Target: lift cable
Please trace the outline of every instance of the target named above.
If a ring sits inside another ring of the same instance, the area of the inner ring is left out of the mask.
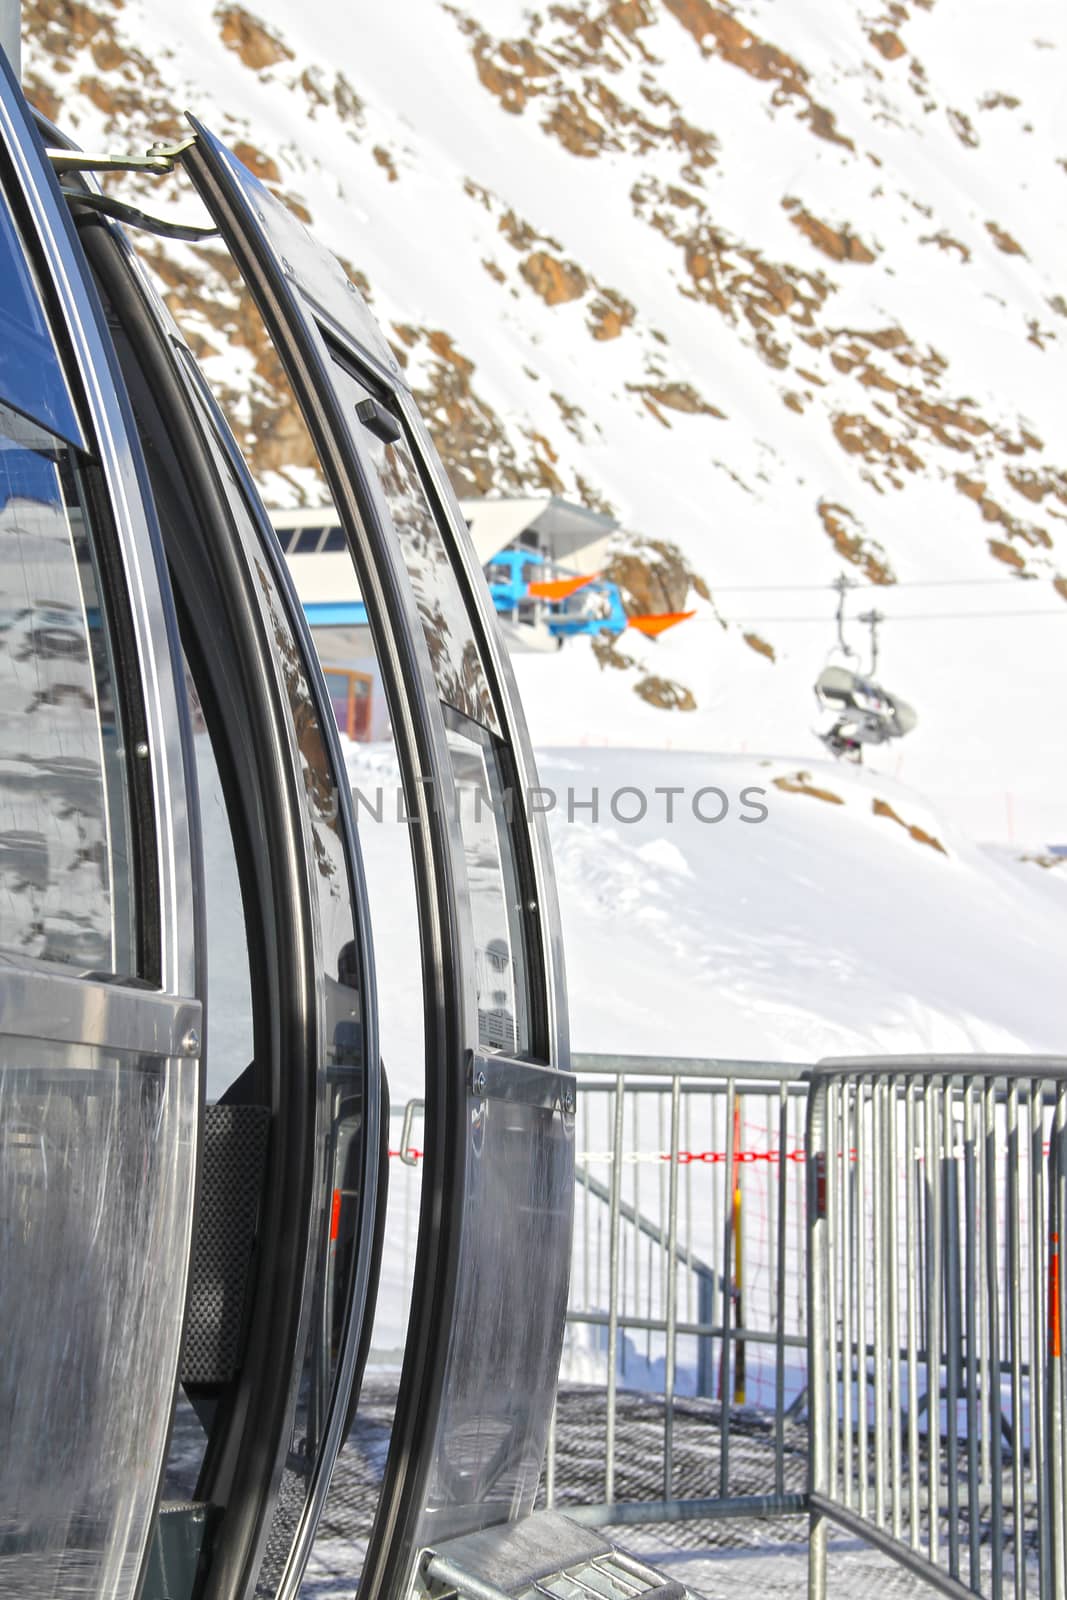
[[[963,578],[959,579],[903,580],[887,584],[866,584],[856,580],[848,580],[849,589],[857,591],[876,590],[886,592],[908,588],[937,588],[978,587],[1015,585],[1034,580],[1015,578]],[[735,593],[823,593],[836,590],[840,579],[830,583],[814,584],[747,584],[711,585],[714,594]]]
[[[920,613],[893,613],[880,616],[879,620],[895,622],[900,621],[917,622],[950,621],[964,621],[1043,618],[1058,617],[1062,620],[1067,620],[1067,606],[1059,609],[1004,611]],[[808,623],[826,625],[827,619],[825,615],[780,615],[776,616],[756,615],[719,617],[707,615],[692,620],[724,623]]]

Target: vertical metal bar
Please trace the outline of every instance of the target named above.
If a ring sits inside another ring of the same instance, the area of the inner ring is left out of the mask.
[[[1030,1435],[1029,1468],[1030,1494],[1037,1513],[1038,1583],[1040,1600],[1047,1600],[1051,1592],[1051,1546],[1049,1532],[1049,1504],[1046,1459],[1047,1314],[1044,1240],[1046,1212],[1044,1192],[1044,1111],[1041,1079],[1033,1079],[1028,1086],[1026,1101],[1029,1117],[1029,1169],[1030,1175],[1028,1264],[1030,1293],[1029,1327],[1029,1401]]]
[[[926,1252],[924,1293],[927,1331],[926,1373],[928,1513],[928,1556],[936,1566],[940,1558],[940,1499],[941,1477],[940,1425],[941,1369],[941,1290],[940,1165],[941,1141],[939,1123],[940,1081],[932,1077],[923,1082],[926,1166],[925,1184],[926,1224]]]
[[[665,1390],[663,1494],[665,1500],[673,1499],[673,1453],[674,1397],[676,1364],[678,1196],[680,1111],[680,1079],[677,1075],[672,1078],[670,1129],[671,1158],[669,1180],[668,1215]]]
[[[610,1187],[608,1349],[605,1485],[605,1501],[609,1503],[614,1499],[616,1416],[619,1316],[618,1294],[619,1280],[619,1231],[622,1173],[624,1110],[624,1078],[620,1073],[615,1080],[611,1183]]]
[[[829,1474],[827,1427],[828,1410],[827,1379],[831,1388],[837,1386],[834,1366],[827,1367],[827,1330],[833,1319],[833,1257],[827,1252],[826,1219],[830,1174],[828,1167],[834,1142],[832,1134],[827,1138],[827,1084],[815,1077],[809,1088],[806,1178],[809,1425],[809,1489],[812,1494],[832,1495],[836,1486]],[[809,1521],[808,1600],[826,1600],[827,1525],[825,1519],[814,1509]]]
[[[726,1161],[724,1167],[723,1209],[724,1243],[722,1290],[722,1360],[720,1382],[720,1493],[724,1498],[728,1496],[729,1474],[730,1415],[732,1399],[732,1318],[733,1170],[735,1151],[734,1128],[735,1080],[731,1077],[727,1081],[726,1112]]]
[[[898,1231],[898,1217],[901,1174],[898,1137],[900,1113],[898,1081],[890,1077],[888,1094],[887,1171],[889,1288],[890,1371],[889,1408],[891,1436],[890,1474],[891,1480],[891,1521],[893,1537],[902,1540],[902,1424],[904,1416],[900,1376],[901,1372],[900,1284],[901,1272]],[[905,1167],[904,1182],[908,1175]]]
[[[775,1494],[784,1494],[785,1344],[786,1298],[787,1161],[788,1099],[785,1081],[779,1086],[776,1253],[776,1281],[775,1416]]]
[[[976,1335],[979,1318],[977,1244],[979,1226],[976,1178],[974,1080],[969,1078],[964,1085],[964,1217],[962,1230],[964,1241],[964,1299],[966,1354],[966,1386],[969,1585],[974,1589],[980,1584],[980,1515],[978,1357]]]
[[[590,1262],[591,1258],[589,1225],[590,1211],[590,1191],[587,1181],[582,1187],[583,1233],[583,1309],[589,1310],[592,1306],[590,1295]],[[583,1170],[586,1180],[590,1173],[590,1163],[589,1158],[591,1150],[589,1120],[590,1102],[591,1096],[584,1092],[581,1097],[584,1153]]]
[[[990,1501],[991,1600],[1001,1600],[1003,1592],[1003,1506],[1000,1309],[999,1302],[997,1126],[996,1105],[996,1081],[990,1077],[984,1089],[984,1144],[985,1214],[984,1229],[986,1272],[989,1362],[987,1396],[991,1458]]]
[[[826,1197],[826,1216],[823,1223],[823,1290],[826,1308],[823,1332],[827,1354],[827,1378],[825,1389],[828,1416],[826,1481],[830,1495],[838,1494],[839,1478],[839,1402],[838,1375],[840,1359],[837,1344],[839,1251],[837,1247],[840,1202],[839,1115],[840,1086],[832,1079],[826,1084],[823,1115],[823,1139]],[[809,1205],[810,1174],[806,1173],[805,1212]],[[816,1155],[808,1150],[806,1164],[809,1168]],[[812,1373],[809,1359],[808,1380],[810,1402]]]
[[[685,1247],[688,1260],[692,1261],[694,1254],[692,1188],[692,1173],[693,1163],[690,1159],[685,1168]],[[692,1096],[686,1096],[684,1103],[684,1130],[685,1148],[692,1153],[694,1149],[692,1141]],[[685,1303],[685,1319],[692,1322],[694,1311],[693,1301],[694,1273],[690,1268],[685,1275],[686,1296]]]
[[[856,1303],[857,1385],[857,1464],[859,1476],[859,1511],[861,1516],[868,1516],[869,1481],[871,1476],[868,1437],[868,1328],[867,1317],[868,1213],[867,1198],[869,1187],[867,1163],[866,1098],[864,1083],[861,1078],[856,1084],[855,1101],[856,1131],[855,1189],[854,1211],[857,1239]]]
[[[1053,1591],[1056,1600],[1067,1597],[1067,1274],[1065,1258],[1067,1219],[1067,1083],[1059,1082],[1050,1145],[1049,1183],[1050,1251],[1049,1320],[1047,1349],[1049,1366],[1049,1412],[1048,1439],[1050,1500],[1052,1505]]]
[[[856,1091],[851,1083],[843,1082],[840,1091],[841,1143],[840,1155],[841,1177],[841,1220],[840,1239],[842,1303],[842,1467],[844,1504],[849,1508],[853,1507],[853,1366],[852,1301],[852,1205],[854,1177],[852,1163],[852,1108]]]
[[[871,1205],[873,1248],[873,1356],[875,1519],[878,1526],[884,1529],[886,1520],[886,1470],[889,1451],[886,1385],[887,1339],[886,1230],[885,1157],[884,1146],[885,1132],[884,1115],[886,1082],[874,1080],[872,1084],[871,1109]]]
[[[1006,1119],[1007,1143],[1007,1253],[1006,1290],[1008,1295],[1011,1385],[1010,1395],[1012,1448],[1013,1534],[1014,1591],[1017,1600],[1021,1600],[1026,1591],[1026,1572],[1024,1526],[1024,1421],[1022,1397],[1022,1345],[1020,1260],[1018,1088],[1013,1080],[1007,1082]]]
[[[643,1242],[639,1222],[642,1212],[642,1202],[641,1189],[643,1164],[638,1158],[632,1162],[632,1202],[633,1218],[630,1228],[633,1262],[633,1285],[632,1300],[633,1310],[638,1314],[641,1310],[641,1254]],[[643,1133],[639,1111],[640,1099],[635,1094],[632,1115],[631,1146],[636,1156],[642,1154],[641,1143]]]
[[[905,1090],[905,1130],[906,1152],[905,1224],[907,1265],[906,1292],[907,1342],[907,1408],[908,1454],[909,1528],[911,1548],[920,1550],[920,1481],[918,1355],[919,1346],[917,1189],[921,1172],[917,1147],[916,1110],[917,1085],[908,1081]]]
[[[942,1168],[943,1226],[943,1310],[945,1339],[947,1527],[950,1575],[958,1579],[960,1566],[959,1465],[958,1419],[960,1388],[960,1366],[962,1337],[960,1319],[959,1201],[955,1119],[955,1092],[951,1078],[944,1079],[942,1111],[943,1156]]]
[[[665,1269],[666,1259],[669,1176],[668,1165],[661,1160],[656,1163],[658,1178],[659,1200],[657,1215],[659,1227],[659,1306],[661,1315],[666,1301],[666,1282]],[[657,1150],[662,1155],[665,1149],[666,1134],[665,1117],[665,1098],[662,1090],[655,1095],[657,1118],[658,1140]],[[651,1362],[651,1329],[648,1334],[649,1345],[648,1356]]]

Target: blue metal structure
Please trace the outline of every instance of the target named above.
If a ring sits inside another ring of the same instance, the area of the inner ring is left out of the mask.
[[[484,568],[491,598],[498,614],[520,621],[533,621],[535,611],[540,610],[549,632],[558,640],[585,634],[620,634],[628,624],[618,585],[605,580],[594,579],[563,601],[539,600],[529,594],[529,584],[555,577],[574,576],[536,551],[519,548],[510,548],[498,552]]]

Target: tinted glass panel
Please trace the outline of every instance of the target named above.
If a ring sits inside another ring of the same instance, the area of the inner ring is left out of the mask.
[[[457,717],[448,718],[448,742],[457,792],[460,827],[463,840],[474,940],[479,1038],[481,1046],[521,1055],[530,1051],[529,1007],[529,973],[523,933],[523,913],[509,821],[510,810],[517,797],[506,791],[493,738],[481,727]]]
[[[124,757],[110,656],[74,451],[17,414],[0,405],[0,951],[58,962],[83,970],[133,971],[134,944],[128,863],[129,819]]]
[[[487,1098],[471,1111],[466,1161],[467,1185],[457,1301],[453,1315],[447,1388],[434,1447],[434,1467],[417,1542],[429,1544],[532,1510],[555,1392],[568,1286],[573,1189],[573,1117],[562,1112]]]
[[[171,1385],[180,1339],[193,1185],[193,1162],[176,1155],[196,1148],[197,1064],[7,1039],[0,1046],[0,1423],[0,1593],[14,1597],[132,1600],[156,1490],[154,1463],[162,1459],[171,1408]]]
[[[439,694],[444,703],[497,733],[501,730],[468,613],[446,546],[406,442],[402,439],[387,443],[366,427],[361,440],[374,466],[398,537],[401,553],[412,584]],[[368,393],[340,361],[335,364],[339,387],[351,389],[354,405]]]
[[[73,405],[43,309],[40,293],[19,231],[3,197],[0,194],[0,397],[62,436],[80,444],[81,436]]]
[[[257,1592],[273,1594],[288,1560],[320,1468],[339,1363],[344,1346],[365,1197],[362,1190],[368,1057],[364,1031],[363,982],[344,829],[335,786],[334,769],[299,639],[238,480],[216,432],[215,418],[201,391],[199,375],[191,367],[189,396],[197,403],[229,509],[252,571],[265,631],[272,640],[289,707],[303,777],[307,846],[314,864],[322,975],[319,1001],[325,1033],[319,1080],[318,1167],[321,1177],[315,1220],[312,1282],[305,1344],[301,1355],[297,1405],[279,1493]],[[220,983],[225,989],[228,969],[246,953],[214,948],[211,954],[225,966]],[[168,501],[157,494],[163,519],[168,515]],[[208,1018],[209,1053],[214,1047]]]

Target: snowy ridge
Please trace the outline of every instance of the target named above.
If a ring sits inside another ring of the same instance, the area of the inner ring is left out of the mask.
[[[548,702],[573,700],[574,677],[593,685],[589,722],[633,720],[638,741],[813,751],[809,686],[833,638],[828,584],[841,569],[877,585],[884,630],[884,672],[920,709],[920,731],[900,748],[901,776],[959,799],[990,791],[972,818],[980,830],[1047,842],[1057,831],[1046,797],[1062,768],[1036,752],[1050,690],[1063,689],[1067,491],[1062,425],[1067,149],[1061,87],[1067,24],[1049,0],[960,5],[949,0],[783,4],[770,0],[595,0],[534,10],[513,0],[419,1],[367,11],[273,3],[261,13],[200,0],[177,9],[149,0],[58,8],[54,0],[28,0],[26,14],[28,87],[86,145],[128,144],[181,133],[181,107],[192,106],[307,217],[365,287],[421,398],[458,486],[474,493],[553,489],[616,509],[626,527],[680,548],[698,618],[655,644],[625,635],[622,671],[587,672],[577,645],[539,674]],[[306,440],[278,393],[276,367],[218,250],[150,246],[162,282],[275,500],[319,494]],[[703,716],[699,735],[677,711],[650,722],[629,691],[643,676],[683,685]],[[121,179],[122,190],[193,217],[188,187]],[[799,594],[767,592],[766,584],[816,586]],[[985,772],[990,748],[1002,753],[998,779]]]

